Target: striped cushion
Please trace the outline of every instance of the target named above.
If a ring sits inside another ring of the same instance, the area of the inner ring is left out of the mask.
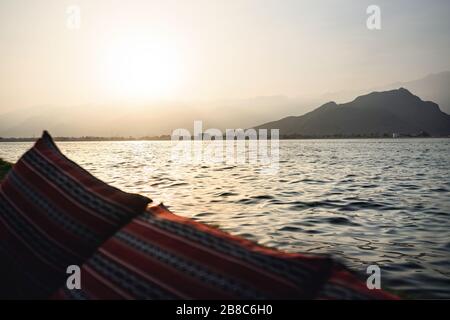
[[[0,297],[35,298],[46,297],[56,289],[65,283],[67,266],[72,265],[80,265],[107,239],[138,214],[143,212],[151,200],[142,196],[125,193],[102,182],[68,159],[59,151],[49,134],[45,132],[36,143],[14,166],[0,186]]]
[[[324,289],[330,279],[340,267],[327,257],[285,253],[259,246],[249,241],[233,236],[183,217],[175,216],[162,205],[147,209],[147,213],[140,215],[106,242],[83,266],[81,272],[81,290],[70,290],[63,287],[52,297],[58,299],[296,299],[305,299],[326,297]],[[346,282],[335,281],[335,288],[341,287],[347,298],[389,298],[390,296],[381,292],[374,294],[360,285],[360,281],[355,278],[349,287]],[[335,298],[330,287],[330,298]]]

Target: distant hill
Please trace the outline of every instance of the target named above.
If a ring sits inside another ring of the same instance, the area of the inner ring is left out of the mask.
[[[438,104],[443,112],[450,114],[450,71],[447,71],[438,73],[435,74],[431,74],[423,78],[417,80],[405,82],[396,83],[380,89],[385,90],[390,90],[396,88],[403,87],[407,89],[413,93],[419,96],[423,99],[432,101]]]
[[[436,74],[432,74],[418,80],[403,82],[375,87],[369,90],[355,89],[333,92],[321,95],[304,95],[297,97],[275,96],[266,96],[243,99],[236,99],[185,101],[153,101],[144,105],[124,104],[120,102],[103,104],[94,104],[74,106],[68,105],[44,105],[11,109],[0,104],[0,137],[38,137],[44,129],[49,130],[54,136],[71,137],[93,136],[98,137],[132,137],[155,136],[170,134],[175,128],[184,128],[193,131],[193,120],[202,120],[205,128],[217,128],[223,130],[229,128],[242,128],[251,127],[292,114],[300,115],[313,110],[317,106],[331,100],[339,103],[349,101],[354,97],[370,91],[385,91],[403,87],[424,99],[436,102],[445,113],[450,114],[450,70]]]
[[[229,99],[213,101],[208,100],[179,102],[175,101],[156,101],[143,105],[124,104],[120,103],[111,104],[70,106],[39,106],[23,108],[2,112],[0,107],[0,137],[6,138],[13,137],[39,137],[43,130],[48,130],[53,136],[68,137],[94,136],[99,137],[157,136],[171,133],[174,129],[183,128],[193,131],[193,120],[202,120],[205,128],[218,128],[222,130],[229,128],[247,127],[266,122],[278,117],[296,112],[302,113],[312,110],[309,106],[319,105],[316,101],[299,98],[290,98],[283,96],[265,96],[246,99]]]
[[[397,82],[365,89],[352,90],[352,89],[341,91],[332,91],[322,95],[318,98],[324,102],[332,100],[340,102],[344,102],[348,101],[354,97],[364,94],[367,92],[378,91],[384,91],[393,90],[402,87],[425,100],[432,101],[438,104],[441,110],[450,115],[450,71],[444,71],[442,72],[430,74],[422,78],[410,81]],[[301,114],[302,109],[298,114]]]
[[[450,116],[442,112],[436,103],[422,100],[406,89],[402,88],[395,90],[372,93],[358,97],[350,103],[338,104],[334,102],[329,102],[314,110],[301,116],[291,116],[255,127],[257,129],[280,129],[280,135],[287,137],[326,137],[341,136],[345,137],[356,136],[390,136],[394,133],[417,136],[418,135],[445,136],[450,135]]]

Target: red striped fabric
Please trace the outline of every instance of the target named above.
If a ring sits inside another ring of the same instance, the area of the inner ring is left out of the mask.
[[[64,284],[67,276],[66,270],[69,265],[81,265],[106,240],[138,214],[143,212],[151,200],[142,196],[123,192],[99,180],[64,156],[56,146],[48,133],[44,132],[43,136],[36,143],[14,166],[0,185],[0,298],[46,298],[59,287]]]
[[[71,290],[63,287],[52,297],[56,299],[317,299],[389,299],[395,297],[379,290],[374,291],[367,289],[363,283],[343,267],[327,257],[287,253],[263,247],[241,238],[232,236],[219,230],[173,214],[162,205],[150,208],[123,228],[101,246],[91,258],[83,265],[81,273],[81,290]]]

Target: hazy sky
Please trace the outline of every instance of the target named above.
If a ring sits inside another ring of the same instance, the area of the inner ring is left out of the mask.
[[[0,111],[39,105],[74,105],[129,101],[144,102],[148,100],[163,99],[187,101],[275,95],[299,96],[359,88],[368,88],[402,80],[412,80],[431,73],[450,69],[450,18],[450,1],[372,0],[339,1],[325,0],[306,1],[294,0],[195,0],[165,1],[111,0],[39,0],[0,0]],[[371,3],[381,7],[381,30],[368,30],[366,26],[366,9]],[[79,30],[67,27],[69,15],[66,11],[69,5],[77,5],[81,10],[81,22]]]

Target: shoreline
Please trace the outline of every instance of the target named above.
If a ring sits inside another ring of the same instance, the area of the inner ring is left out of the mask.
[[[327,136],[325,137],[280,137],[279,140],[365,140],[369,139],[380,140],[380,139],[387,140],[420,139],[450,139],[450,136],[405,136],[393,138],[394,137],[378,136]],[[145,141],[171,141],[171,137],[167,138],[151,137],[147,138],[119,137],[56,137],[53,141],[64,142],[110,142]],[[38,140],[38,138],[0,138],[0,142],[34,142]],[[265,140],[270,141],[270,137]],[[211,141],[209,140],[203,140],[206,141]]]

